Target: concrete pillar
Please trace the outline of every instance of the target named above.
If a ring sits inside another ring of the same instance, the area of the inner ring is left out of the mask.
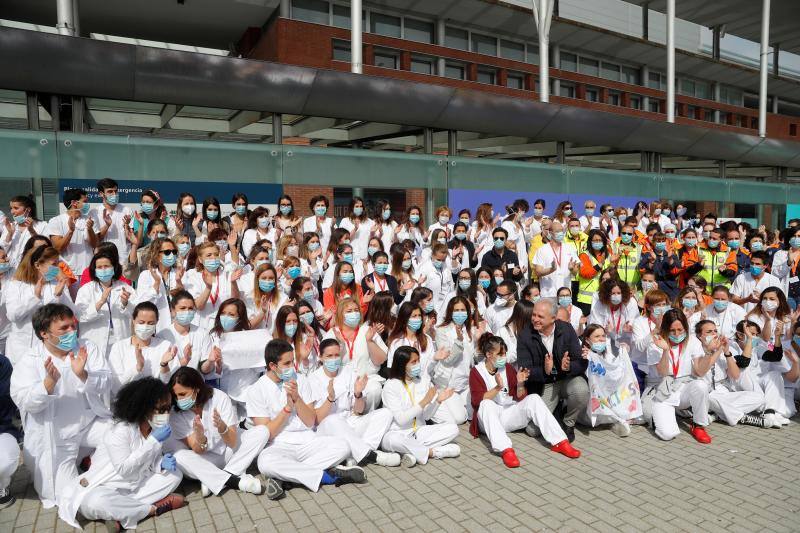
[[[39,120],[38,101],[38,95],[29,91],[26,95],[26,108],[28,127],[29,130],[39,130],[40,126]]]
[[[721,84],[718,82],[714,82],[712,86],[713,86],[713,100],[716,102],[720,102],[721,98]],[[713,120],[716,124],[720,122],[720,111],[716,108],[713,113]]]
[[[444,19],[437,19],[436,24],[436,44],[440,46],[445,46],[446,32],[446,24]],[[444,76],[445,70],[445,58],[441,57],[438,57],[436,67],[436,75],[440,76]]]
[[[560,45],[556,43],[553,43],[551,49],[551,59],[550,63],[554,68],[559,69],[560,67]],[[558,96],[560,95],[560,79],[552,79],[552,94]]]
[[[272,113],[273,139],[273,144],[283,144],[282,119],[282,113]]]
[[[290,4],[291,0],[280,0],[280,17],[288,19],[291,15],[291,8]]]
[[[640,70],[641,85],[645,87],[649,87],[649,68],[647,65],[643,65]],[[649,96],[643,95],[642,98],[642,109],[649,112],[649,105],[650,103]]]

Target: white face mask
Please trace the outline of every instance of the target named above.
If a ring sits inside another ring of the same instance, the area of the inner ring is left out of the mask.
[[[286,254],[291,256],[295,256],[295,257],[299,255],[299,247],[294,245],[293,245],[286,247]]]
[[[187,204],[189,205],[185,205],[182,207],[182,211],[185,215],[189,216],[194,214],[196,209],[195,205],[193,204]]]
[[[156,325],[140,324],[135,324],[134,327],[135,336],[141,340],[146,341],[150,339],[155,333]]]
[[[775,311],[778,307],[778,302],[776,302],[772,300],[763,300],[761,305],[764,310],[770,312]]]
[[[157,413],[152,416],[148,421],[152,429],[162,427],[168,425],[170,417],[169,413]]]

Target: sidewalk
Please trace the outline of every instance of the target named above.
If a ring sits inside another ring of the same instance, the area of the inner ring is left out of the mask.
[[[188,507],[141,523],[136,531],[179,532],[291,531],[466,531],[498,533],[504,531],[705,531],[797,531],[800,527],[800,464],[799,460],[800,426],[795,422],[780,430],[713,424],[708,431],[714,439],[712,445],[698,445],[685,430],[675,441],[664,444],[643,427],[634,427],[631,436],[622,440],[608,430],[578,431],[575,444],[584,454],[575,461],[550,452],[543,443],[516,432],[512,438],[523,466],[513,471],[504,467],[500,458],[489,453],[483,440],[472,439],[465,425],[458,440],[463,456],[409,469],[368,466],[368,484],[325,488],[315,494],[302,489],[293,489],[279,502],[226,490],[221,497],[200,498],[198,482],[185,481],[181,488],[187,495]],[[18,499],[15,505],[0,512],[0,532],[28,533],[72,530],[58,519],[55,508],[44,512],[35,495],[28,473],[21,467],[11,486]],[[85,531],[105,531],[102,524],[88,522]]]

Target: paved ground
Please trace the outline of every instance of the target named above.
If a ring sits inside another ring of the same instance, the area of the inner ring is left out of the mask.
[[[658,441],[646,428],[636,427],[628,439],[620,439],[606,429],[578,435],[576,444],[584,453],[579,460],[569,460],[548,450],[543,444],[519,432],[512,437],[523,465],[514,471],[503,467],[500,458],[489,453],[483,440],[473,440],[464,427],[458,441],[462,448],[462,457],[408,469],[368,467],[369,482],[365,485],[323,489],[317,494],[294,488],[283,501],[271,502],[265,498],[228,491],[221,496],[201,499],[197,482],[185,482],[182,486],[190,503],[186,508],[141,523],[138,530],[160,532],[281,530],[326,531],[492,531],[664,531],[800,531],[800,426],[796,421],[786,429],[769,430],[713,424],[709,431],[715,441],[708,447],[695,443],[686,431],[670,444]],[[54,510],[42,511],[25,469],[18,470],[11,487],[19,499],[15,505],[0,512],[0,532],[67,531],[70,527],[58,520]],[[96,523],[88,523],[85,530],[94,532]]]

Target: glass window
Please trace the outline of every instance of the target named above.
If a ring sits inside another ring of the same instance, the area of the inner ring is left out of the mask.
[[[334,60],[350,62],[352,61],[351,56],[351,47],[349,42],[338,41],[334,41],[333,46],[333,58]]]
[[[695,92],[695,85],[694,81],[687,79],[680,79],[680,93],[684,95],[694,96]]]
[[[623,66],[622,69],[621,81],[632,84],[640,85],[640,71],[636,68]]]
[[[630,108],[635,109],[641,109],[642,107],[642,100],[640,96],[635,95],[631,95],[629,99],[629,104]]]
[[[333,26],[346,29],[350,29],[350,16],[351,10],[349,6],[343,6],[334,4],[333,6],[333,21],[332,19]],[[362,11],[362,28],[366,28],[366,11]]]
[[[431,44],[434,43],[434,24],[429,22],[419,20],[406,17],[404,20],[404,38],[408,40],[422,42]]]
[[[308,22],[329,25],[329,5],[327,1],[321,0],[292,0],[292,19]]]
[[[660,113],[660,102],[657,100],[652,100],[652,98],[649,102],[649,111],[656,113]]]
[[[483,54],[497,56],[497,40],[496,38],[473,33],[472,36],[472,51]]]
[[[661,80],[661,74],[656,72],[650,72],[648,78],[648,87],[656,89],[662,89]]]
[[[525,48],[524,44],[504,40],[500,40],[500,44],[501,56],[504,58],[523,62],[525,58]]]
[[[401,18],[372,12],[370,18],[370,32],[376,34],[392,37],[401,38]]]
[[[435,71],[434,66],[434,60],[425,58],[412,57],[411,62],[410,69],[412,72],[424,74],[433,75]]]
[[[620,94],[615,92],[609,92],[608,97],[608,101],[607,103],[611,105],[618,106],[620,105]]]
[[[575,96],[575,90],[574,86],[561,83],[560,86],[560,90],[559,95],[563,97],[574,98]],[[537,80],[537,92],[538,90],[538,82]]]
[[[743,96],[742,91],[723,85],[720,89],[720,100],[725,103],[742,106]]]
[[[587,88],[586,91],[586,98],[584,98],[588,101],[597,102],[599,99],[599,92],[597,89],[591,88]]]
[[[620,79],[620,66],[616,64],[604,62],[602,64],[602,77],[610,80],[619,81]]]
[[[506,82],[507,87],[515,89],[520,89],[520,90],[524,89],[524,75],[515,73],[509,73],[507,76],[507,84]]]
[[[447,26],[445,32],[445,41],[444,46],[463,50],[469,50],[469,42],[468,31]]]
[[[465,79],[465,68],[463,65],[447,63],[445,67],[445,76],[449,78],[458,79],[462,80]]]
[[[538,45],[529,43],[527,45],[527,50],[526,61],[531,64],[539,64],[539,52]]]
[[[577,70],[577,56],[574,54],[562,52],[560,54],[560,66],[561,70],[576,72]]]
[[[398,69],[398,56],[390,52],[382,51],[376,51],[374,55],[375,59],[374,61],[374,65],[380,67],[394,69]]]
[[[582,57],[580,58],[579,71],[580,73],[592,76],[599,76],[599,62],[596,60]]]
[[[698,98],[708,99],[710,91],[709,90],[709,86],[707,83],[699,81],[695,81],[695,96]]]
[[[496,71],[492,70],[479,69],[477,73],[477,80],[479,83],[490,84],[496,84]]]

